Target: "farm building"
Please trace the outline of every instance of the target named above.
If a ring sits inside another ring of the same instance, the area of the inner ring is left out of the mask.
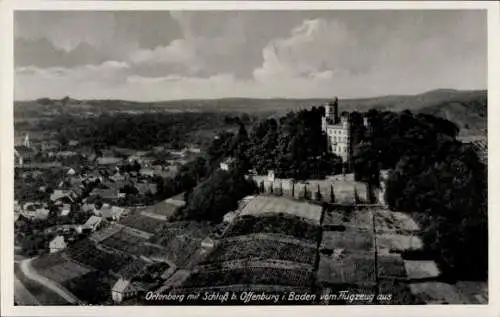
[[[64,237],[59,235],[49,242],[49,247],[50,253],[53,253],[58,252],[66,248],[67,245],[66,244]]]

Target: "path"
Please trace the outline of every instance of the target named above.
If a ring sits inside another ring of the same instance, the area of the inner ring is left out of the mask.
[[[41,305],[39,301],[30,293],[18,278],[14,275],[14,298],[17,303],[21,306],[37,306]]]
[[[24,260],[20,262],[20,268],[23,273],[26,277],[35,281],[41,284],[56,293],[70,303],[75,304],[79,304],[80,302],[76,297],[57,283],[46,278],[40,275],[32,268],[31,264],[32,258],[30,259]]]

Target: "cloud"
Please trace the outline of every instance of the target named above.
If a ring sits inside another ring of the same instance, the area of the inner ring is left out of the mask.
[[[153,49],[159,46],[167,45],[181,35],[181,31],[177,22],[171,18],[168,12],[154,11],[143,11],[139,12],[127,11],[17,11],[14,17],[14,27],[16,66],[32,65],[42,67],[64,66],[68,67],[91,64],[97,65],[107,60],[127,60],[132,53],[141,49]]]
[[[254,76],[256,80],[266,83],[292,77],[307,77],[320,79],[331,78],[333,74],[337,75],[359,71],[363,65],[361,61],[351,57],[349,53],[359,47],[344,24],[335,20],[314,19],[305,21],[300,25],[293,29],[289,37],[277,39],[270,42],[262,51],[263,63],[261,67],[255,69]]]
[[[233,97],[282,97],[299,98],[340,96],[345,97],[364,97],[387,94],[414,93],[437,88],[473,89],[486,87],[487,62],[486,51],[486,16],[478,12],[402,11],[384,11],[359,11],[186,11],[162,12],[16,12],[15,57],[15,97],[21,99],[70,95],[79,98],[120,98],[138,100]]]

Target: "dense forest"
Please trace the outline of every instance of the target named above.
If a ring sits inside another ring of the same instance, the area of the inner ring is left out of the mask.
[[[73,139],[79,140],[81,145],[99,149],[104,149],[113,146],[135,149],[149,149],[157,145],[165,144],[178,149],[182,148],[187,144],[209,145],[214,136],[223,131],[236,129],[239,122],[249,124],[257,119],[246,114],[218,113],[152,113],[130,114],[121,113],[115,114],[105,114],[95,117],[88,117],[84,118],[73,115],[62,115],[49,120],[41,120],[37,125],[37,129],[43,131],[57,131],[57,139],[63,146]]]
[[[379,169],[391,169],[386,190],[386,199],[391,209],[412,212],[422,225],[424,242],[430,253],[437,256],[447,277],[467,279],[486,278],[488,267],[487,182],[487,172],[486,167],[472,148],[456,140],[459,130],[454,124],[447,120],[424,114],[414,114],[409,111],[399,113],[372,111],[368,112],[370,126],[363,139],[354,149],[354,165],[356,177],[377,185]]]

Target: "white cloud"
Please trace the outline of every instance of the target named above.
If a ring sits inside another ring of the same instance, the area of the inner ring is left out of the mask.
[[[272,41],[262,51],[263,63],[261,67],[255,69],[254,74],[255,79],[261,82],[266,83],[286,78],[295,77],[331,78],[334,73],[346,72],[345,68],[352,66],[352,62],[346,55],[346,50],[351,49],[355,43],[350,39],[348,29],[341,23],[335,20],[316,19],[305,21],[299,26],[292,30],[291,35],[286,38],[276,39]]]

